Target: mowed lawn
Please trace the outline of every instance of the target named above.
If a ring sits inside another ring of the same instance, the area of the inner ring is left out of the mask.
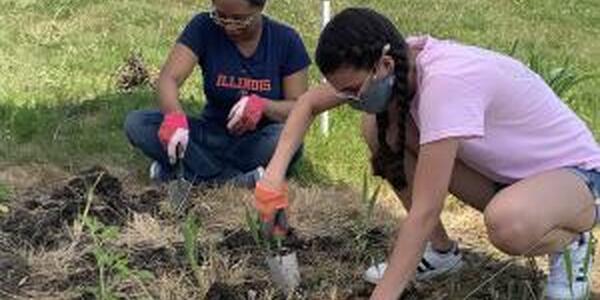
[[[127,112],[137,108],[154,107],[156,97],[148,87],[141,87],[130,93],[120,93],[116,87],[116,75],[128,56],[135,52],[141,54],[148,69],[156,74],[178,34],[193,15],[209,7],[211,1],[131,0],[5,0],[0,3],[0,141],[0,165],[48,164],[62,168],[75,169],[98,163],[133,170],[140,176],[144,174],[148,162],[129,146],[122,132],[122,123]],[[332,0],[334,11],[355,5],[372,7],[388,15],[406,35],[427,34],[443,38],[451,38],[505,52],[518,40],[517,56],[526,59],[532,52],[542,57],[544,65],[551,69],[569,65],[578,75],[598,73],[600,69],[600,2],[593,0],[566,1],[554,0],[521,0],[505,1],[483,0],[426,0],[418,1],[396,0],[372,0],[366,1]],[[303,181],[328,183],[337,182],[358,183],[367,165],[366,152],[358,133],[358,114],[346,108],[331,113],[331,134],[325,138],[314,125],[306,142],[306,158],[299,174]],[[298,28],[312,56],[320,29],[320,1],[271,0],[265,13]],[[599,80],[582,83],[569,95],[568,102],[594,129],[597,135],[600,130],[598,102],[600,91]],[[182,99],[190,113],[198,113],[203,101],[199,74],[194,74],[183,88]],[[310,71],[312,84],[321,80],[318,70],[313,66]]]

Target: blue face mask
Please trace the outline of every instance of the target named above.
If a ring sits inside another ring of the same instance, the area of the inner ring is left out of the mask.
[[[356,97],[348,97],[349,104],[352,108],[372,114],[384,112],[387,108],[392,98],[393,86],[395,82],[395,75],[392,73],[380,79],[371,79],[366,89]]]
[[[372,114],[375,114],[383,112],[387,109],[392,97],[393,88],[395,81],[395,76],[393,72],[379,79],[375,79],[376,68],[375,73],[368,78],[363,85],[367,83],[367,87],[357,95],[351,95],[342,93],[338,96],[347,100],[352,108]],[[387,44],[382,48],[382,58],[389,50],[391,45]]]

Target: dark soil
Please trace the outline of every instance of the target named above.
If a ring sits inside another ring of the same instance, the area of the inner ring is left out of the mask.
[[[96,167],[85,171],[70,180],[66,184],[51,191],[50,196],[33,194],[31,198],[16,203],[8,217],[0,220],[0,230],[11,235],[34,248],[42,248],[48,250],[56,249],[62,243],[69,239],[67,228],[81,214],[85,207],[88,199],[87,195],[97,181],[94,191],[94,197],[89,210],[89,215],[95,217],[105,225],[122,226],[126,221],[130,207],[122,194],[122,188],[119,180],[111,175],[104,169]]]
[[[23,258],[15,254],[8,253],[0,251],[0,268],[2,275],[0,278],[0,290],[9,293],[14,293],[17,291],[21,281],[28,276],[29,272],[29,268]]]
[[[155,247],[140,245],[130,253],[129,260],[129,266],[134,269],[142,270],[147,270],[156,275],[175,269],[182,270],[189,270],[189,263],[187,259],[183,243],[175,243],[172,248],[164,246],[160,247]],[[204,261],[203,251],[201,243],[197,243],[196,248],[197,254],[196,261],[201,265]]]
[[[0,299],[4,294],[25,296],[31,291],[80,291],[80,299],[94,299],[85,288],[97,286],[98,274],[95,258],[90,251],[91,239],[84,236],[78,243],[78,256],[69,260],[69,273],[61,278],[47,278],[35,273],[25,258],[30,251],[52,251],[73,244],[71,229],[74,221],[80,216],[86,205],[89,193],[95,185],[89,215],[106,225],[121,227],[131,219],[132,212],[149,214],[155,218],[171,222],[180,222],[160,208],[166,198],[164,191],[154,189],[146,190],[132,196],[125,192],[119,179],[111,175],[104,168],[94,167],[78,174],[63,184],[46,192],[35,191],[25,194],[11,204],[10,213],[0,217]],[[370,228],[363,234],[358,234],[350,228],[338,235],[320,236],[303,240],[292,229],[283,244],[284,250],[297,253],[303,281],[295,299],[312,299],[329,298],[317,293],[334,285],[339,288],[338,299],[368,299],[374,287],[360,280],[360,273],[374,258],[378,259],[385,257],[392,239],[391,234],[385,227]],[[223,239],[215,245],[220,255],[226,256],[233,261],[247,259],[249,272],[243,283],[234,284],[218,281],[211,286],[205,299],[248,299],[250,293],[258,299],[273,287],[266,279],[265,250],[257,246],[250,232],[242,229],[223,232]],[[407,289],[401,299],[461,299],[487,278],[503,268],[505,262],[492,259],[484,254],[465,251],[467,266],[459,275],[454,275],[432,282],[418,283]],[[127,254],[128,267],[133,270],[148,270],[157,277],[171,273],[191,274],[183,243],[176,243],[167,245],[139,244],[126,249],[111,245],[115,251]],[[469,299],[534,299],[523,296],[530,285],[537,294],[544,275],[528,267],[514,265],[508,268],[494,279],[494,283],[476,291]],[[202,265],[211,246],[197,243],[198,263]],[[126,294],[133,293],[133,285],[129,285],[119,292]],[[280,293],[274,299],[285,299]]]
[[[261,296],[264,291],[268,286],[268,282],[260,281],[256,282],[246,282],[241,284],[235,285],[230,285],[220,282],[215,282],[210,288],[205,298],[207,300],[246,300],[253,296],[257,299]]]

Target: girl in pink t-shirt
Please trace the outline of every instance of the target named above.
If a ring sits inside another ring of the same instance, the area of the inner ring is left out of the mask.
[[[418,37],[405,40],[390,21],[373,10],[362,8],[350,8],[335,16],[321,34],[316,53],[316,62],[329,83],[312,89],[301,97],[288,118],[276,151],[256,189],[256,203],[264,222],[274,229],[286,229],[277,223],[288,202],[285,184],[285,170],[314,117],[319,113],[345,103],[364,112],[363,133],[371,152],[374,173],[385,178],[393,187],[409,212],[399,232],[389,262],[373,266],[365,272],[365,280],[378,284],[371,299],[397,299],[412,278],[425,279],[459,269],[463,262],[458,246],[448,237],[440,220],[440,214],[448,191],[483,213],[490,241],[507,254],[528,256],[550,254],[550,271],[546,294],[555,299],[580,298],[588,293],[590,264],[585,268],[587,250],[592,238],[590,232],[598,217],[593,198],[600,198],[600,148],[585,125],[555,94],[541,78],[519,62],[509,57],[483,49],[428,37]],[[574,273],[572,287],[565,270],[562,253],[566,248],[570,250]]]

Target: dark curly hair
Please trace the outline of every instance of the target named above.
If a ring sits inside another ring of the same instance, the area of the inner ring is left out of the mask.
[[[264,7],[266,3],[267,0],[245,0],[248,1],[252,6],[263,7]]]

